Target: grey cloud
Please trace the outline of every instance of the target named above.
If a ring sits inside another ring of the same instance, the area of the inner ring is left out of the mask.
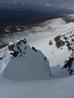
[[[17,4],[18,3],[23,4],[27,3],[28,4],[40,4],[50,7],[56,7],[61,8],[74,9],[74,0],[0,0],[0,3],[12,3]]]
[[[50,7],[55,7],[68,9],[74,9],[74,2],[62,2],[60,3],[52,3],[54,4],[50,3],[52,4],[48,3],[44,5]]]

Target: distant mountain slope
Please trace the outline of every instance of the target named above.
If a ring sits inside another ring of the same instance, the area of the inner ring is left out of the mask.
[[[25,27],[31,27],[32,25],[36,25],[38,23],[51,19],[59,17],[65,17],[63,18],[67,20],[65,21],[70,21],[70,20],[74,21],[74,20],[69,18],[70,19],[64,18],[67,16],[63,14],[73,14],[74,12],[74,10],[62,9],[49,7],[41,6],[36,5],[38,6],[25,5],[21,5],[19,4],[15,5],[11,4],[7,6],[0,6],[0,37],[1,35],[0,39],[3,35],[7,34],[11,34],[15,32],[24,31],[25,29]]]

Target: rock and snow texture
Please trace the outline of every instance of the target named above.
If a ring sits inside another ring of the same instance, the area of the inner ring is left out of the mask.
[[[35,48],[39,50],[46,56],[49,61],[49,66],[50,64],[52,74],[53,76],[57,76],[59,72],[59,75],[59,76],[61,75],[62,76],[69,75],[69,72],[67,72],[63,70],[61,70],[62,68],[69,59],[69,58],[73,53],[73,49],[72,49],[74,46],[74,23],[72,22],[67,23],[61,18],[55,18],[57,19],[53,19],[49,20],[37,25],[36,27],[33,27],[24,31],[24,32],[19,33],[21,32],[16,33],[18,34],[13,34],[13,36],[12,37],[7,39],[7,43],[10,42],[15,43],[17,39],[18,40],[19,38],[19,40],[24,38],[25,37],[30,47],[34,46]],[[65,70],[67,70],[66,68]],[[58,71],[62,71],[60,72]]]
[[[39,27],[34,27],[24,33],[19,33],[11,38],[7,40],[15,44],[10,44],[9,47],[4,48],[0,50],[0,73],[5,77],[0,77],[0,98],[74,98],[74,76],[69,76],[70,74],[74,74],[74,72],[71,71],[74,70],[74,60],[72,60],[74,56],[74,23],[70,22],[71,23],[64,23],[66,22],[62,19],[58,18],[57,19],[53,19],[45,22],[39,25],[37,26]],[[49,79],[50,70],[52,73],[52,78]],[[24,36],[27,39],[28,43],[27,45],[25,38],[24,40],[22,40],[19,39],[23,39]],[[16,42],[17,39],[21,40],[19,41]],[[8,80],[15,80],[14,82]],[[64,77],[64,79],[63,76],[68,76],[68,77]],[[49,63],[50,65],[50,69],[49,68]],[[58,77],[62,77],[62,78],[58,78]],[[38,81],[33,81],[36,80]]]
[[[59,56],[60,56],[64,57],[63,56],[67,58],[63,58],[62,57],[63,63],[61,67],[62,67],[62,68],[59,73],[59,75],[61,71],[66,77],[66,75],[70,75],[74,74],[74,65],[72,64],[74,59],[74,30],[71,31],[64,34],[60,34],[55,37],[53,38],[55,39],[50,40],[49,43],[50,46],[53,47],[53,43],[56,43],[54,45],[58,51],[59,50],[62,54],[62,55],[59,54]],[[59,66],[60,65],[62,64],[58,64],[58,68]],[[54,52],[53,54],[55,54]],[[64,54],[63,55],[63,53],[64,53]],[[59,61],[59,58],[58,59]],[[61,59],[60,58],[60,60],[61,60]],[[67,67],[64,67],[65,66]],[[61,73],[61,75],[62,75],[62,74]]]
[[[22,40],[18,42],[14,43],[16,44],[9,45],[9,49],[11,57],[10,58],[6,68],[5,69],[3,73],[4,78],[13,80],[18,81],[26,81],[41,80],[48,80],[50,75],[49,66],[49,62],[47,58],[38,50],[36,50],[33,46],[31,49],[29,45],[28,47],[26,40],[24,40],[26,39]]]
[[[56,43],[54,39],[55,39],[55,37],[59,36],[63,36],[65,33],[65,36],[69,36],[68,41],[69,39],[70,38],[71,40],[70,35],[71,37],[71,33],[70,33],[72,30],[72,36],[74,32],[74,23],[65,23],[65,22],[64,20],[59,18],[60,19],[54,19],[50,21],[50,20],[46,22],[45,22],[44,26],[45,25],[44,27],[39,27],[41,28],[37,27],[32,29],[32,31],[35,30],[35,32],[39,32],[34,34],[29,35],[28,39],[27,37],[28,43],[31,45],[29,46],[33,46],[42,51],[43,53],[48,59],[50,63],[50,66],[55,66],[60,64],[62,66],[64,63],[64,59],[69,59],[67,58],[71,55],[71,51],[68,51],[68,47],[66,45],[62,45],[64,46],[58,48]],[[64,43],[60,41],[60,43],[64,44]],[[50,45],[50,41],[51,43],[53,45]],[[69,34],[69,35],[67,34],[68,32]],[[72,37],[74,39],[73,35]]]
[[[39,28],[40,27],[32,28],[32,31],[39,32],[37,33],[29,35],[31,36],[27,38],[28,42],[31,45],[29,46],[33,46],[42,51],[43,54],[48,58],[51,69],[52,75],[56,76],[58,75],[60,76],[58,77],[63,76],[69,75],[69,71],[68,73],[67,69],[65,69],[61,70],[64,65],[66,62],[67,61],[69,60],[69,56],[70,58],[73,54],[74,50],[74,23],[70,22],[71,23],[65,23],[65,21],[63,19],[59,18],[51,20],[45,22],[43,26]]]

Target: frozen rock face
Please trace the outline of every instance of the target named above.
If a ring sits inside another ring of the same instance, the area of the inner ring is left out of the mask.
[[[69,76],[70,73],[67,68],[63,68],[63,66],[67,63],[69,59],[74,53],[74,23],[64,23],[66,22],[62,19],[58,18],[57,19],[53,19],[50,21],[45,22],[43,26],[45,27],[38,27],[32,28],[32,32],[35,31],[33,32],[37,32],[39,33],[32,34],[27,38],[28,40],[29,45],[32,46],[36,47],[36,49],[39,49],[48,59],[50,64],[52,76],[56,77],[59,76],[59,77],[64,76]]]
[[[64,64],[61,66],[63,66],[59,72],[59,74],[57,71],[57,75],[60,76],[65,76],[74,75],[74,31],[70,31],[72,32],[68,32],[64,34],[61,34],[55,37],[54,40],[56,46],[59,51],[60,49],[64,51],[65,52],[64,55],[68,55],[66,53],[66,51],[68,51],[68,54],[70,51],[70,56],[67,58],[63,58],[64,60]],[[50,45],[54,44],[52,42],[54,41],[49,41],[49,45]],[[67,49],[67,50],[64,50],[64,47],[68,48]]]
[[[3,73],[4,78],[11,79],[9,80],[22,81],[26,81],[41,80],[45,80],[49,79],[50,71],[49,66],[49,62],[45,56],[38,50],[36,50],[33,46],[32,48],[28,46],[28,45],[25,39],[23,40],[22,40],[14,44],[10,45],[9,46],[8,48],[10,52],[11,57],[8,64]]]

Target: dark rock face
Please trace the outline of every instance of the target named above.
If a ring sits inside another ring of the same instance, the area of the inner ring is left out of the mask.
[[[34,48],[36,47],[32,47],[32,49],[36,52],[38,51]]]
[[[64,46],[65,44],[66,43],[62,40],[61,40],[60,36],[56,36],[58,37],[54,37],[56,38],[54,39],[56,43],[56,47],[59,48]]]
[[[22,40],[21,40],[15,44],[12,44],[8,46],[9,52],[10,50],[10,55],[14,56],[12,57],[17,57],[19,54],[20,52],[22,54],[22,50],[20,46],[21,46],[22,42],[24,45],[28,42],[24,39]],[[23,54],[24,53],[25,54],[26,47],[25,46]],[[23,55],[21,55],[21,56],[22,56]]]
[[[73,68],[72,70],[72,66],[73,64],[74,58],[69,58],[69,59],[63,67],[63,68],[68,69],[69,73],[69,75],[73,75],[72,74],[74,70]]]
[[[53,43],[50,39],[49,44],[50,45],[54,44]]]
[[[74,59],[74,58],[70,58],[64,66],[64,68],[71,68],[72,63]]]
[[[4,59],[2,58],[4,57],[0,57],[0,60]]]
[[[73,47],[74,41],[74,36],[73,32],[68,32],[65,34],[56,36],[54,39],[56,47],[59,48],[61,48],[66,45],[68,49],[68,50],[73,52],[74,50],[74,45]]]
[[[13,53],[9,53],[13,56],[16,57],[18,56],[18,51],[14,51]]]

